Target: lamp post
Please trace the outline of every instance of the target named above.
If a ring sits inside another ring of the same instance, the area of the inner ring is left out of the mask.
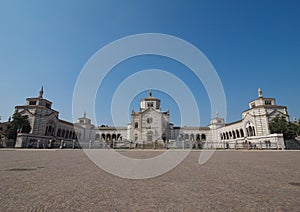
[[[52,139],[49,140],[48,148],[51,149],[52,143]]]
[[[64,140],[61,140],[60,150],[61,149],[63,149]]]

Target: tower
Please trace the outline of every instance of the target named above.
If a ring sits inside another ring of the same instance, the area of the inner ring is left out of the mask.
[[[269,134],[270,134],[269,125],[269,124],[272,120],[274,118],[278,115],[284,116],[288,118],[287,108],[285,106],[281,106],[277,105],[276,104],[275,98],[271,98],[263,97],[261,88],[258,88],[258,98],[254,100],[249,103],[249,109],[243,112],[242,115],[243,120],[248,123],[248,127],[250,125],[254,128],[256,137],[257,136],[265,136]]]
[[[258,97],[261,98],[262,96],[262,92],[261,88],[258,88]]]
[[[58,119],[58,115],[59,113],[51,108],[52,106],[52,102],[48,100],[43,98],[44,91],[43,86],[42,86],[39,92],[39,95],[36,97],[27,98],[26,101],[25,105],[15,107],[15,111],[21,113],[21,115],[27,115],[28,117],[29,122],[32,128],[30,133],[32,134],[39,135],[50,135],[48,136],[54,135],[57,128]]]
[[[156,110],[160,111],[160,101],[161,103],[160,99],[154,98],[152,95],[152,89],[150,89],[149,92],[149,96],[145,98],[140,101],[140,111],[143,111],[149,109],[147,108],[152,108]]]
[[[38,98],[43,98],[43,92],[44,94],[43,87],[42,85],[40,92],[39,90],[39,94]]]

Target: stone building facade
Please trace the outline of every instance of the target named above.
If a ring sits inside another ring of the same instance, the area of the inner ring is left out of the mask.
[[[86,136],[86,139],[91,139],[90,135],[85,135],[84,127],[78,128],[78,133],[75,132],[74,124],[70,122],[63,120],[59,119],[59,112],[53,109],[52,108],[52,102],[42,97],[44,92],[42,87],[39,93],[39,97],[27,98],[25,105],[16,106],[14,110],[22,115],[27,115],[29,122],[31,126],[31,130],[29,134],[20,133],[17,137],[17,139],[15,147],[35,147],[39,148],[44,147],[67,147],[67,144],[72,143],[72,146],[74,146],[78,138],[81,138],[82,136]],[[85,123],[85,127],[90,127],[89,123]],[[92,125],[90,129],[95,126]]]
[[[221,145],[231,148],[255,147],[260,148],[284,148],[284,144],[283,140],[282,135],[274,134],[272,135],[269,128],[269,123],[278,115],[286,117],[287,120],[289,120],[289,116],[287,111],[287,107],[283,106],[276,105],[276,102],[274,98],[267,98],[263,97],[261,89],[258,89],[258,98],[254,100],[249,103],[249,109],[242,113],[242,119],[233,123],[225,124],[223,119],[215,118],[211,123],[211,127],[215,126],[216,135],[220,135],[219,136],[218,140],[221,141]],[[216,123],[220,123],[220,125],[216,127]]]
[[[152,96],[152,92],[150,89],[149,97],[145,98],[140,101],[140,111],[136,112],[132,110],[131,118],[130,131],[130,138],[135,142],[143,141],[149,143],[153,142],[157,140],[167,140],[170,136],[170,116],[169,111],[163,112],[161,110],[160,103],[160,99],[155,98]]]
[[[89,118],[87,118],[85,113],[74,124],[60,119],[58,111],[52,110],[52,102],[43,98],[43,87],[39,93],[39,97],[29,98],[26,99],[26,104],[21,106],[16,106],[15,110],[23,115],[28,115],[32,129],[29,134],[20,133],[17,138],[16,147],[34,147],[38,148],[47,147],[73,148],[77,147],[88,148],[134,147],[141,144],[145,145],[155,143],[160,143],[171,148],[230,148],[237,149],[252,148],[265,149],[269,148],[276,149],[283,149],[284,145],[283,134],[271,134],[269,128],[269,124],[276,115],[285,116],[289,121],[289,115],[285,106],[277,106],[274,98],[263,98],[261,89],[258,90],[258,98],[250,102],[248,110],[242,112],[241,120],[231,123],[225,123],[224,119],[217,115],[211,121],[209,125],[204,127],[196,126],[185,127],[175,126],[170,122],[170,111],[161,111],[161,100],[153,97],[151,89],[148,96],[140,101],[140,110],[136,111],[132,110],[131,117],[131,123],[126,126],[117,127],[107,126],[94,126]]]

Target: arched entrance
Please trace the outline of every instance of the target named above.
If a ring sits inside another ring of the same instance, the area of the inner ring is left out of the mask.
[[[152,131],[148,131],[147,134],[147,142],[152,142],[153,140],[153,132]]]

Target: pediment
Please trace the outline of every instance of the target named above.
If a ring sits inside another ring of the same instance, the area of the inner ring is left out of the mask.
[[[151,107],[148,108],[140,113],[143,115],[145,115],[151,113],[153,114],[154,113],[158,114],[162,114],[162,112],[158,111]]]
[[[284,115],[284,116],[286,115],[279,110],[273,110],[272,112],[267,115],[273,116],[274,114],[279,115],[277,114]]]

